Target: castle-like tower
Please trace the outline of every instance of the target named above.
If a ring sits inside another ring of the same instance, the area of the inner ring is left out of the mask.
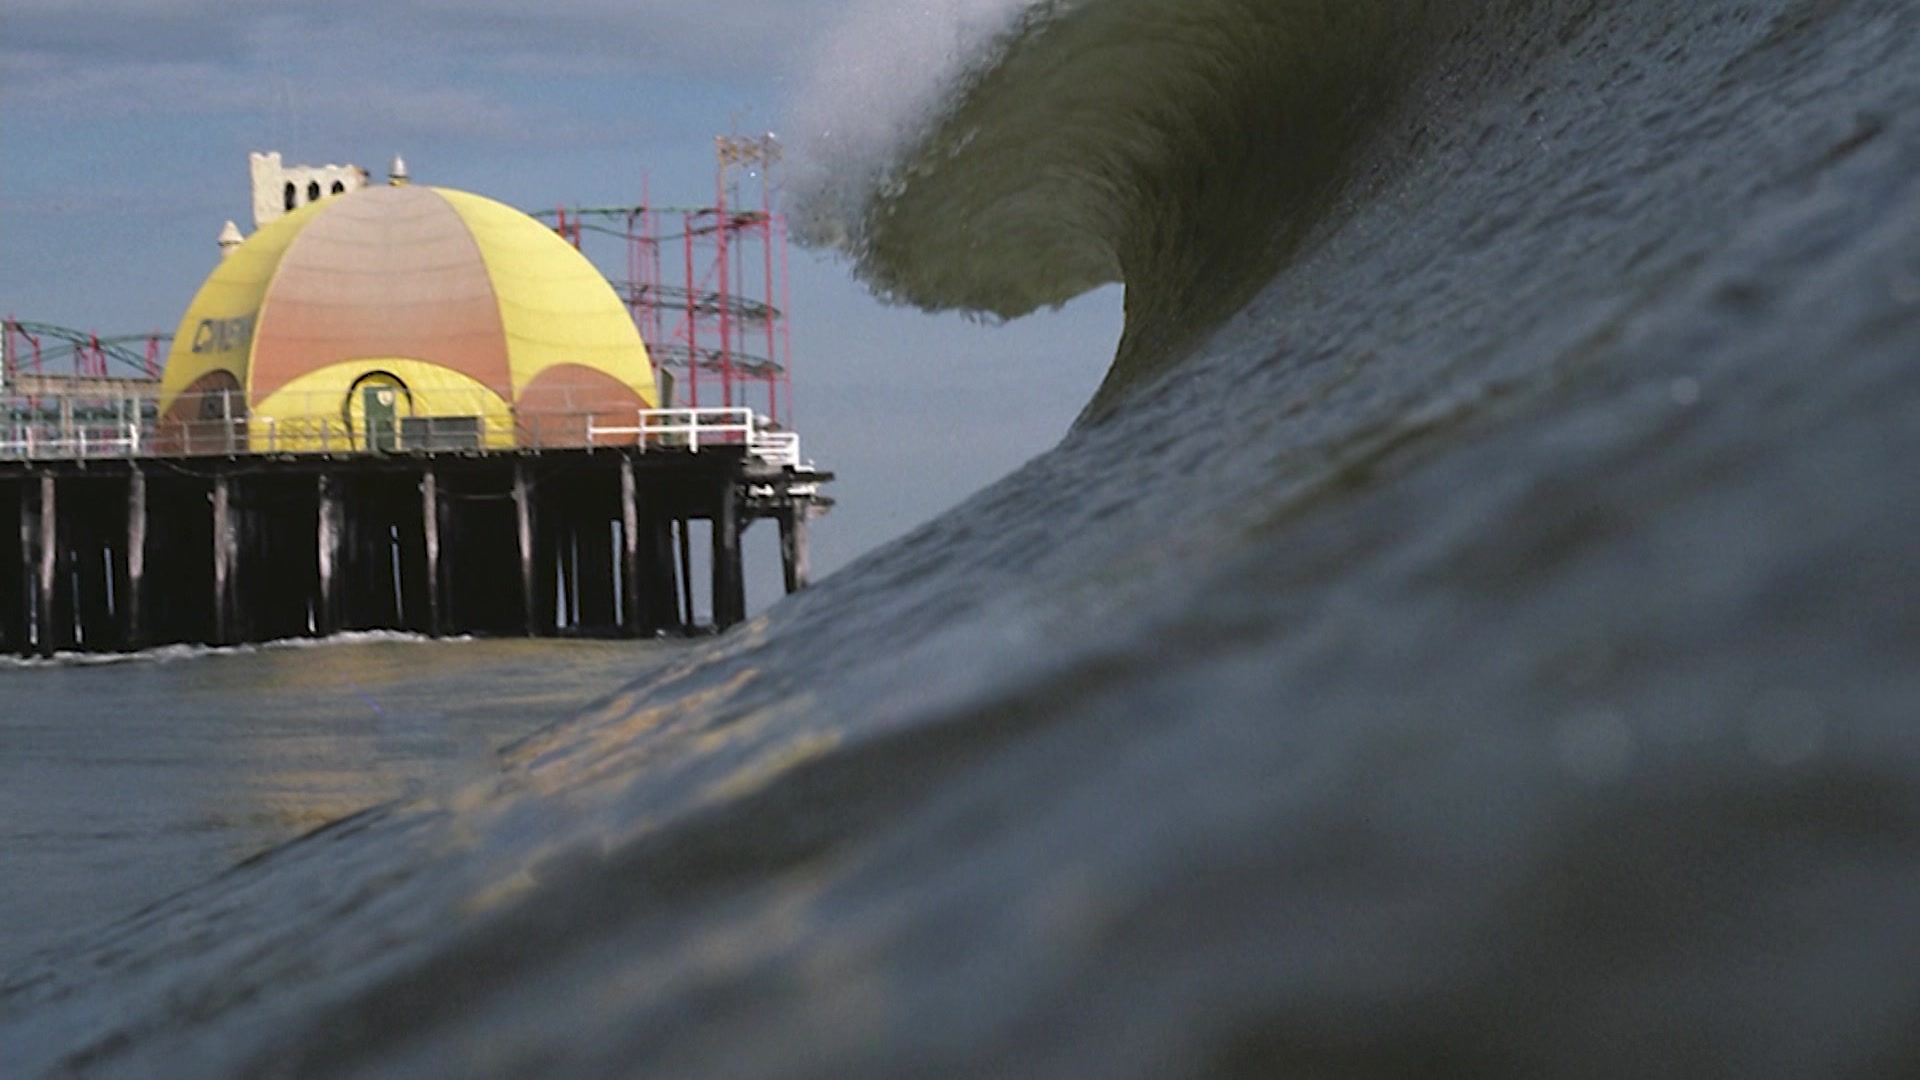
[[[353,164],[312,166],[300,165],[284,166],[279,152],[255,153],[248,155],[252,179],[253,216],[256,229],[303,205],[367,187],[370,183],[368,171]]]

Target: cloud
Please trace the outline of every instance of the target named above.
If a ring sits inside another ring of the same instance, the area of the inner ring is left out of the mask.
[[[25,61],[11,72],[20,82],[5,93],[11,110],[43,115],[57,123],[59,114],[70,109],[122,118],[187,115],[204,118],[219,114],[249,114],[272,118],[297,117],[301,128],[329,141],[373,134],[406,137],[416,135],[478,139],[520,138],[541,122],[532,109],[472,87],[421,84],[407,79],[354,82],[348,86],[324,73],[298,73],[266,77],[209,64],[129,61],[118,65],[78,66]]]
[[[56,7],[30,0],[22,4],[11,4],[5,18],[5,34],[0,39],[0,54],[12,59],[35,58],[54,63],[91,66],[95,64],[212,62],[237,53],[244,47],[244,30],[229,19],[182,17],[187,13],[158,10],[159,4],[109,4],[104,12],[89,7],[84,17],[67,5]]]
[[[699,88],[742,95],[743,106],[812,52],[816,27],[845,0],[740,0],[714,5],[678,0],[337,0],[305,5],[249,0],[7,0],[0,37],[0,91],[14,133],[83,131],[105,118],[175,118],[201,125],[222,120],[331,145],[416,143],[416,137],[523,144],[590,132],[600,137],[650,123],[649,114]]]
[[[541,5],[495,0],[412,0],[398,5],[371,4],[375,16],[396,30],[426,32],[461,44],[461,53],[487,61],[546,62],[561,66],[585,63],[686,74],[712,72],[733,75],[779,67],[789,59],[792,42],[810,37],[820,9],[833,5],[807,0],[735,0],[722,4],[661,0],[559,0]]]
[[[476,74],[499,69],[565,75],[588,71],[736,75],[775,68],[790,61],[793,41],[809,38],[825,4],[803,0],[738,0],[722,5],[654,0],[550,0],[541,4],[495,0],[343,0],[297,8],[255,0],[100,0],[80,6],[63,0],[10,0],[0,41],[0,59],[15,69],[29,62],[102,66],[205,63],[247,69],[289,34],[303,43],[308,63],[350,65],[367,56],[427,60],[457,57],[463,70]]]

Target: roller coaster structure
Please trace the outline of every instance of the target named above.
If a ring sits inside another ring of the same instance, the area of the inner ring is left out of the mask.
[[[772,173],[782,154],[773,135],[757,137],[717,136],[715,202],[706,208],[653,206],[643,184],[643,203],[633,207],[563,208],[533,214],[606,269],[616,243],[625,259],[626,277],[613,283],[637,324],[663,385],[672,385],[675,403],[690,406],[751,407],[779,425],[792,426],[791,336],[786,314],[789,301],[787,234],[785,217],[775,212]]]
[[[61,379],[108,379],[157,380],[161,374],[166,344],[172,336],[161,332],[103,337],[95,333],[9,318],[0,323],[0,394],[20,385],[22,376]]]

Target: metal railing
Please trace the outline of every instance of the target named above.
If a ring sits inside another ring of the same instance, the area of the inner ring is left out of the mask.
[[[802,467],[798,433],[782,430],[748,408],[598,409],[481,410],[450,415],[446,408],[466,406],[443,392],[433,398],[434,413],[395,416],[390,423],[312,413],[291,416],[233,415],[230,404],[212,402],[193,419],[158,417],[148,408],[78,410],[68,407],[7,408],[0,401],[0,460],[68,460],[154,456],[220,456],[249,453],[342,455],[368,453],[566,449],[621,446],[697,453],[724,446],[741,447],[755,460],[777,467]]]
[[[750,454],[768,464],[781,467],[801,468],[803,464],[800,454],[798,433],[782,431],[761,431],[749,445]]]
[[[747,408],[638,409],[633,425],[603,425],[590,421],[587,434],[589,446],[614,443],[651,448],[675,448],[697,453],[705,446],[744,446],[752,458],[777,467],[801,468],[798,433],[776,429],[771,421]]]
[[[83,459],[139,456],[142,451],[143,426],[135,423],[115,422],[78,422],[68,425],[16,424],[0,429],[0,460]]]

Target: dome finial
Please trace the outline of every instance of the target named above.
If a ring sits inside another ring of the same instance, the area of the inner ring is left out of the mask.
[[[244,242],[245,238],[234,221],[228,220],[218,235],[218,242],[223,258],[229,256]]]
[[[389,182],[391,186],[404,186],[411,182],[405,161],[401,156],[396,154],[392,160],[389,169]]]

